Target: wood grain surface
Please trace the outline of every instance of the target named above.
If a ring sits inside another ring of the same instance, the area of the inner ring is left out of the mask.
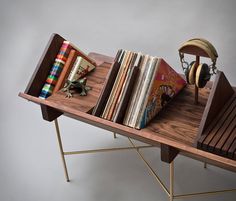
[[[234,159],[236,158],[235,154],[236,148],[235,144],[236,138],[236,94],[232,96],[221,110],[220,112],[211,123],[203,133],[203,134],[198,141],[198,148],[210,152],[226,157]]]
[[[194,142],[206,103],[209,95],[210,89],[206,88],[199,90],[199,104],[194,106],[194,87],[188,86],[159,114],[150,122],[146,128],[138,130],[94,116],[88,113],[95,105],[109,69],[111,65],[108,61],[112,61],[112,58],[93,53],[90,56],[101,59],[95,63],[102,63],[96,70],[88,76],[88,83],[93,89],[89,92],[88,96],[82,97],[76,95],[70,99],[65,98],[63,93],[59,92],[45,100],[40,99],[26,93],[20,93],[19,96],[36,103],[46,105],[56,109],[65,115],[70,117],[104,129],[124,135],[155,146],[162,144],[170,146],[180,151],[180,153],[189,157],[209,163],[236,172],[236,161],[232,159],[227,158],[198,149],[194,146]]]
[[[65,39],[59,35],[57,34],[52,34],[48,43],[40,59],[32,76],[25,91],[26,94],[30,94],[30,95],[38,97],[46,80],[49,73],[57,55],[59,50],[60,50],[62,44]]]
[[[87,80],[87,84],[86,85],[91,87],[93,89],[89,91],[88,92],[87,96],[80,96],[78,93],[74,92],[72,98],[67,98],[65,93],[61,90],[57,92],[49,97],[48,96],[48,100],[52,102],[70,107],[78,110],[83,112],[87,112],[89,111],[95,106],[101,91],[107,74],[110,68],[110,64],[104,63],[101,67],[101,65],[96,67],[96,69],[92,72],[91,72],[86,76]]]
[[[151,131],[168,138],[173,139],[188,145],[193,146],[195,141],[202,116],[210,89],[205,88],[199,90],[199,105],[192,104],[194,103],[194,86],[187,85],[177,97],[164,108],[148,125],[144,130]]]

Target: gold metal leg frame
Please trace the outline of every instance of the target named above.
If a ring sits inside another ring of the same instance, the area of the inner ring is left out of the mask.
[[[175,199],[182,199],[190,197],[200,196],[207,195],[213,195],[221,193],[234,192],[236,192],[236,189],[228,189],[215,191],[201,192],[185,194],[174,195],[174,160],[171,162],[169,166],[170,182],[169,191],[167,188],[155,172],[152,168],[147,161],[140,152],[138,147],[136,147],[136,151],[148,168],[150,172],[158,182],[168,196],[170,201],[172,201]],[[135,146],[135,145],[129,137],[128,139],[134,148]],[[204,166],[205,168],[205,163]]]
[[[116,151],[127,150],[136,149],[136,147],[131,147],[133,146],[127,147],[118,147],[114,148],[98,149],[85,150],[79,151],[75,151],[65,152],[63,149],[63,147],[60,133],[58,121],[56,118],[54,121],[56,130],[57,138],[60,151],[60,153],[62,160],[64,171],[65,177],[67,182],[71,181],[69,179],[69,177],[68,172],[65,159],[65,156],[68,155],[82,154],[95,153],[103,152]],[[138,146],[138,148],[147,148],[154,147],[150,145],[146,145],[144,146]],[[114,138],[117,138],[116,133],[114,133]]]
[[[69,178],[67,168],[65,159],[64,154],[62,143],[60,133],[59,127],[57,119],[54,120],[56,131],[57,136],[60,152],[60,154],[62,159],[64,171],[67,183],[68,181],[69,183]]]
[[[130,147],[122,147],[114,148],[100,149],[90,150],[76,151],[64,152],[61,139],[59,127],[57,119],[54,121],[55,125],[56,131],[60,152],[60,154],[62,159],[63,165],[66,181],[70,182],[69,181],[69,178],[65,159],[65,155],[83,154],[90,153],[108,152],[110,151],[131,150],[131,149],[135,150],[147,167],[149,171],[157,181],[168,196],[170,201],[172,201],[175,199],[180,199],[197,196],[204,195],[212,195],[221,193],[232,192],[236,191],[236,189],[228,189],[215,191],[203,192],[184,194],[175,195],[174,192],[174,161],[171,162],[169,166],[170,180],[170,184],[169,189],[167,188],[159,177],[141,153],[139,149],[154,147],[150,145],[140,146],[136,146],[130,138],[128,138],[129,141],[131,145]],[[113,132],[114,138],[116,138],[117,137],[115,132],[114,134]],[[205,162],[204,167],[206,167],[206,163]]]
[[[155,172],[147,161],[140,152],[138,147],[134,144],[130,138],[128,138],[128,139],[133,147],[134,147],[137,153],[145,164],[150,172],[154,177],[166,193],[168,195],[170,194],[169,191],[159,177]]]

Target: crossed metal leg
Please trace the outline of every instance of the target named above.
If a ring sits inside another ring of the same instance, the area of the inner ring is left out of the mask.
[[[67,182],[70,182],[66,164],[65,157],[67,155],[84,154],[92,153],[105,152],[114,151],[127,150],[139,148],[138,149],[144,148],[148,148],[153,147],[152,145],[148,145],[133,147],[134,146],[124,147],[111,148],[99,149],[84,150],[80,151],[73,151],[65,152],[63,149],[63,147],[60,133],[58,121],[56,118],[54,121],[56,130],[57,138],[59,146],[60,153],[62,160],[64,171],[65,177]],[[114,138],[117,138],[116,133],[114,133]]]
[[[128,139],[131,145],[130,147],[111,148],[105,149],[86,150],[80,151],[64,152],[58,123],[57,119],[55,120],[54,120],[58,142],[64,170],[65,177],[67,182],[70,182],[65,159],[65,155],[83,154],[88,153],[108,152],[109,151],[129,150],[131,149],[135,150],[147,167],[149,171],[154,177],[168,196],[169,197],[169,201],[173,201],[175,199],[180,199],[197,196],[204,195],[212,195],[221,193],[232,192],[236,191],[236,189],[229,189],[214,191],[202,192],[183,194],[175,195],[174,192],[174,159],[169,165],[169,174],[170,176],[169,181],[170,179],[169,189],[166,187],[162,181],[149,164],[140,151],[140,149],[154,147],[150,145],[140,146],[136,146],[130,138],[128,136]],[[206,168],[208,163],[204,163],[204,168]],[[113,133],[115,139],[116,137],[117,139],[116,133]]]
[[[67,182],[69,182],[69,178],[67,168],[65,159],[65,155],[63,149],[61,138],[60,133],[58,122],[58,120],[56,119],[54,120],[55,124],[56,131],[58,143],[59,145],[60,153],[62,160],[63,164],[64,172],[66,179]]]

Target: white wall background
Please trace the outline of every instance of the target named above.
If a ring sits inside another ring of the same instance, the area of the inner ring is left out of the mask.
[[[86,201],[135,200],[139,201],[148,200],[168,200],[165,195],[149,174],[144,165],[139,159],[136,153],[131,151],[124,152],[77,156],[68,158],[69,173],[72,179],[71,183],[64,182],[63,174],[53,125],[42,120],[39,107],[17,97],[17,93],[24,90],[31,76],[49,38],[51,33],[55,32],[60,34],[86,52],[93,51],[113,56],[119,48],[125,48],[163,57],[180,73],[181,70],[177,51],[181,43],[193,37],[202,37],[211,41],[218,51],[219,57],[217,64],[220,70],[224,71],[232,85],[236,85],[236,68],[235,64],[236,40],[236,26],[235,19],[236,1],[230,0],[182,0],[176,1],[172,0],[118,1],[107,0],[93,1],[60,1],[0,0],[0,73],[1,77],[0,82],[1,96],[0,103],[0,200],[6,201],[51,200],[82,200]],[[235,188],[236,182],[235,174],[211,166],[206,170],[202,170],[202,163],[179,156],[176,163],[176,172],[179,173],[176,179],[176,191],[180,193],[202,190],[210,190],[225,187]],[[121,146],[127,145],[126,138],[120,137],[114,141],[109,132],[63,117],[59,119],[61,120],[65,149],[102,147]],[[167,164],[159,163],[159,151],[151,150],[143,152],[156,169],[161,170],[163,179],[168,180]],[[200,200],[236,200],[235,192],[222,196],[204,197]]]

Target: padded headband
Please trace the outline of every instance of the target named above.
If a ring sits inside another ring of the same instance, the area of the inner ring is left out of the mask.
[[[199,48],[205,52],[211,59],[213,63],[214,64],[215,64],[218,56],[217,52],[213,45],[208,41],[204,39],[200,38],[193,38],[195,39],[191,39],[187,41],[179,48],[179,52],[181,52],[181,50],[185,47],[190,46],[194,46]]]
[[[215,48],[208,40],[201,38],[195,38],[193,39],[189,39],[191,40],[195,40],[206,44],[210,49],[215,56],[216,57],[218,57],[218,54]]]

